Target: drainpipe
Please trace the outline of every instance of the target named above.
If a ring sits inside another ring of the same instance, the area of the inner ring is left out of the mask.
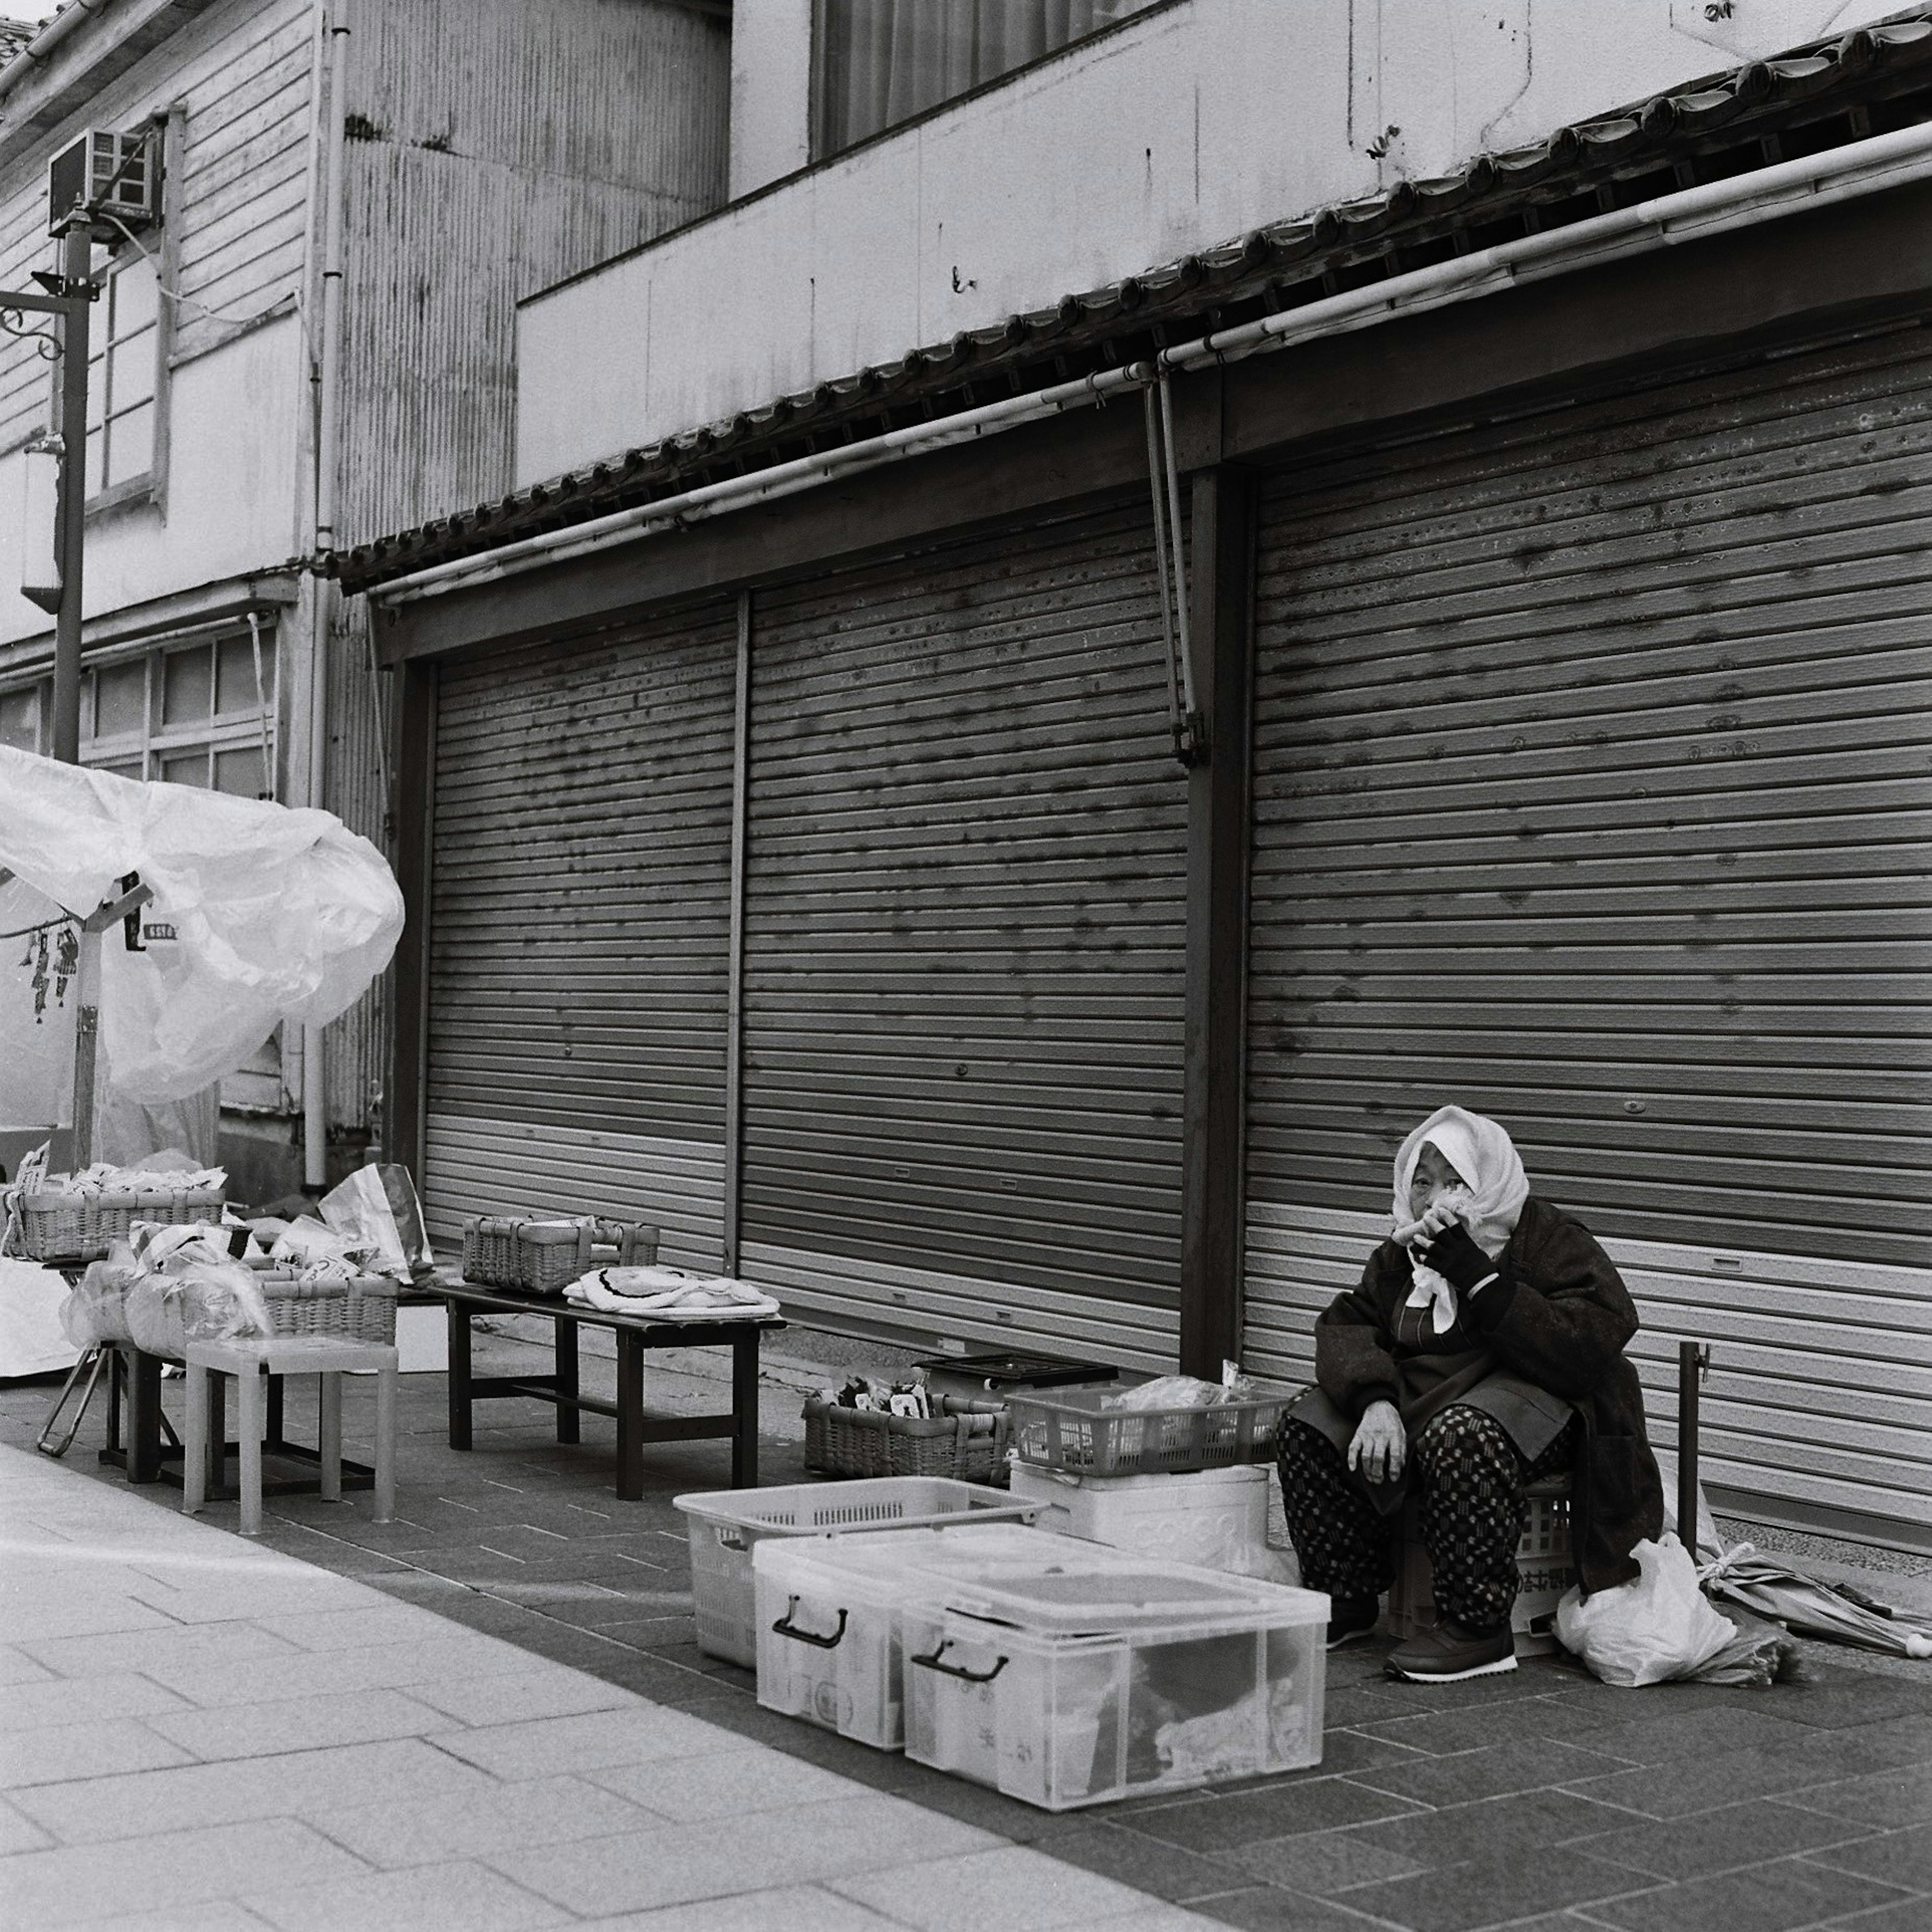
[[[1611,262],[1932,178],[1932,124],[1923,124],[1657,199],[1474,253],[1162,350],[1156,358],[954,414],[683,492],[560,530],[398,576],[369,587],[371,599],[390,606],[474,586],[795,494],[914,455],[962,444],[1144,388],[1166,372],[1208,368]]]
[[[344,270],[345,83],[350,29],[346,22],[346,0],[338,0],[328,22],[328,126],[324,148],[325,188],[320,387],[313,555],[320,562],[335,548],[340,466],[341,321]],[[308,803],[326,809],[328,656],[333,620],[339,602],[332,580],[318,574],[314,580],[309,693]],[[326,1186],[327,1178],[326,1065],[323,1028],[312,1025],[304,1029],[303,1090],[305,1186],[313,1190]]]
[[[113,0],[74,0],[42,28],[0,72],[0,99],[12,92],[24,78],[44,65],[50,55],[86,20],[103,13]]]

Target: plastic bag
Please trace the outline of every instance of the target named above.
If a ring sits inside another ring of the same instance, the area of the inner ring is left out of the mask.
[[[1574,1587],[1560,1600],[1556,1613],[1557,1640],[1607,1684],[1630,1688],[1692,1676],[1737,1638],[1737,1629],[1704,1599],[1690,1556],[1673,1533],[1666,1532],[1659,1541],[1639,1540],[1634,1550],[1642,1574],[1630,1582],[1593,1592],[1586,1600]]]
[[[63,1331],[76,1348],[83,1349],[107,1343],[131,1342],[133,1337],[128,1326],[124,1304],[128,1288],[142,1278],[142,1272],[127,1244],[116,1241],[106,1258],[92,1263],[69,1293],[60,1312]]]
[[[265,1301],[251,1270],[237,1262],[194,1262],[175,1272],[147,1276],[129,1287],[125,1301],[128,1324],[135,1346],[150,1354],[181,1360],[190,1342],[271,1335],[274,1330]]]
[[[272,1260],[290,1263],[299,1268],[314,1267],[339,1267],[344,1276],[358,1271],[357,1265],[363,1258],[364,1249],[361,1242],[352,1242],[341,1232],[304,1215],[287,1224],[277,1237],[269,1252]]]
[[[420,1204],[408,1168],[397,1163],[370,1164],[356,1170],[321,1201],[319,1209],[326,1223],[347,1239],[352,1250],[361,1253],[370,1270],[406,1282],[434,1272],[434,1262],[424,1228]]]
[[[1183,1375],[1162,1376],[1104,1400],[1103,1406],[1108,1409],[1130,1412],[1208,1407],[1218,1405],[1228,1399],[1228,1390],[1221,1384]]]
[[[181,1100],[241,1066],[283,1020],[320,1026],[344,1011],[388,962],[404,926],[402,896],[381,854],[330,814],[74,766],[0,745],[0,866],[59,908],[84,915],[118,893],[120,878],[135,872],[154,896],[142,914],[146,949],[131,952],[116,941],[102,946],[101,1043],[112,1092],[143,1104]],[[29,1048],[33,1017],[30,1004],[20,1017],[0,1007],[0,1064],[10,1064]]]

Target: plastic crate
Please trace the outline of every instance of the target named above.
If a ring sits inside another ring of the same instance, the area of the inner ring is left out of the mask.
[[[1125,1411],[1106,1408],[1107,1396],[1097,1391],[1070,1389],[1049,1396],[1015,1394],[1008,1399],[1014,1453],[1023,1462],[1084,1474],[1115,1475],[1201,1470],[1208,1468],[1272,1462],[1279,1421],[1296,1396],[1286,1392],[1202,1407]]]
[[[698,1643],[706,1653],[752,1668],[757,1664],[758,1643],[752,1549],[761,1539],[808,1538],[844,1529],[903,1529],[950,1523],[969,1516],[977,1521],[1027,1520],[1034,1506],[1012,1499],[999,1490],[944,1478],[904,1477],[779,1487],[689,1493],[674,1500],[686,1516]]]
[[[1562,1595],[1580,1580],[1572,1551],[1570,1496],[1568,1476],[1536,1483],[1528,1490],[1528,1516],[1517,1550],[1518,1589],[1510,1618],[1519,1651],[1526,1654],[1552,1647],[1555,1612]],[[1394,1636],[1404,1640],[1433,1624],[1437,1614],[1432,1591],[1432,1568],[1413,1502],[1406,1504],[1402,1520],[1402,1540],[1394,1586],[1390,1591],[1383,1624]]]
[[[1269,1471],[1257,1464],[1124,1478],[1079,1475],[1015,1461],[1012,1470],[1012,1494],[1038,1504],[1037,1526],[1135,1552],[1250,1576],[1267,1575]]]
[[[1327,1596],[1053,1538],[1051,1553],[1028,1558],[970,1550],[968,1532],[917,1562],[901,1616],[907,1755],[1043,1808],[1057,1810],[1305,1768],[1320,1760],[1325,1682]]]
[[[806,1468],[837,1477],[944,1476],[962,1481],[986,1484],[1004,1481],[1009,1425],[1007,1410],[1003,1403],[941,1397],[938,1416],[924,1418],[853,1409],[815,1397],[808,1398],[802,1409],[806,1429]]]

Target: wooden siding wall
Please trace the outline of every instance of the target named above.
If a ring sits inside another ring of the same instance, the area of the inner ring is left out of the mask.
[[[348,260],[344,448],[383,452],[383,460],[355,463],[345,478],[338,541],[353,544],[502,494],[512,480],[515,304],[520,298],[709,212],[724,200],[729,95],[729,22],[654,0],[412,0],[412,4],[358,11],[346,105],[357,137],[346,143]]]
[[[187,111],[170,192],[182,292],[172,358],[178,362],[204,352],[299,291],[306,236],[312,17],[308,0],[232,0],[203,16],[110,86],[54,136],[10,160],[0,178],[0,286],[28,286],[31,272],[55,266],[56,244],[46,236],[45,170],[49,155],[84,126],[128,127],[179,101]],[[51,374],[32,344],[0,336],[0,449],[13,448],[44,427],[49,418]]]

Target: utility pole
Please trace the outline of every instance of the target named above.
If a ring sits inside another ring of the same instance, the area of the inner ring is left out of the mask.
[[[52,697],[53,756],[61,762],[79,763],[80,681],[82,656],[88,395],[92,303],[98,293],[91,278],[94,224],[82,214],[70,220],[62,237],[62,263],[57,296],[62,305],[59,430],[62,447],[58,530],[61,593],[57,611]],[[15,299],[0,294],[0,305]]]

